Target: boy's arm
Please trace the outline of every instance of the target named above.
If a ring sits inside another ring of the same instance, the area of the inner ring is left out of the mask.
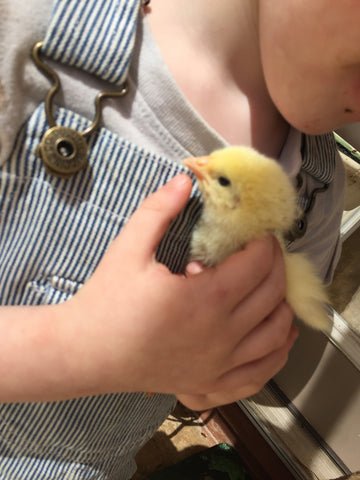
[[[58,306],[0,307],[0,401],[56,400],[88,395],[123,391],[182,392],[180,399],[190,407],[200,409],[231,402],[254,393],[284,365],[297,330],[292,325],[292,313],[285,301],[285,272],[280,247],[273,238],[255,241],[217,267],[189,277],[174,275],[163,265],[156,262],[155,251],[170,222],[186,204],[191,188],[191,182],[185,175],[176,178],[145,201],[110,247],[93,275],[74,297]]]

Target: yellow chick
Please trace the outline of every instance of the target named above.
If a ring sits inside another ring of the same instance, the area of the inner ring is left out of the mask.
[[[327,296],[323,285],[310,261],[303,254],[286,252],[282,235],[290,230],[297,215],[296,193],[291,182],[279,164],[274,160],[267,157],[248,147],[229,147],[212,152],[209,156],[189,158],[183,162],[196,176],[203,199],[203,212],[193,232],[190,247],[190,261],[200,261],[205,267],[214,266],[243,247],[251,239],[264,237],[269,234],[275,234],[283,247],[287,281],[287,300],[294,311],[296,316],[312,327],[318,329],[329,329],[329,321],[325,311]]]

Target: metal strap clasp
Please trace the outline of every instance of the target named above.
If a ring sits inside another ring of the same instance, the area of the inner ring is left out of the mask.
[[[61,87],[60,79],[56,72],[40,58],[41,49],[45,42],[39,42],[34,45],[32,52],[32,57],[37,67],[52,80],[53,85],[49,90],[45,99],[45,112],[48,123],[50,127],[45,133],[37,149],[37,154],[42,160],[48,171],[54,175],[67,178],[87,166],[88,148],[85,138],[93,134],[100,125],[102,114],[102,107],[101,103],[103,99],[111,97],[122,97],[127,93],[128,89],[127,83],[124,83],[120,91],[105,91],[99,92],[95,99],[95,117],[91,125],[82,132],[63,126],[57,126],[53,113],[52,114],[54,97]]]

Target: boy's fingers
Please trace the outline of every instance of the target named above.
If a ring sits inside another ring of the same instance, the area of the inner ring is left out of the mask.
[[[219,382],[217,386],[220,390],[207,394],[186,394],[176,395],[179,401],[189,408],[195,410],[201,411],[231,403],[258,393],[267,381],[275,375],[285,364],[288,358],[288,353],[296,339],[297,335],[296,328],[291,332],[285,345],[268,355],[256,361],[235,368],[226,374]]]
[[[211,278],[211,286],[213,293],[215,299],[218,296],[217,291],[228,298],[230,310],[235,310],[239,304],[261,284],[270,274],[274,266],[274,261],[279,261],[278,257],[281,253],[278,243],[273,236],[261,239],[256,239],[247,244],[244,249],[232,255],[217,266],[212,269],[205,270],[201,275]]]
[[[264,278],[255,287],[252,291],[235,306],[234,313],[234,326],[238,324],[235,313],[239,313],[241,319],[244,317],[249,319],[246,325],[242,326],[247,329],[242,332],[246,334],[256,326],[259,319],[263,319],[269,316],[286,298],[286,275],[282,252],[279,243],[275,242],[274,255],[270,271],[266,274],[267,270],[263,270]],[[254,263],[254,267],[260,271],[261,265],[257,264],[257,268]],[[256,282],[258,278],[257,275],[251,279]]]
[[[192,183],[189,176],[182,174],[175,177],[157,191],[145,199],[139,208],[133,214],[122,233],[122,241],[126,242],[128,251],[136,250],[136,256],[133,258],[138,258],[140,262],[147,262],[153,259],[156,250],[167,230],[171,222],[181,211],[185,206],[189,198],[192,187]]]
[[[190,276],[191,275],[196,275],[203,272],[205,269],[205,268],[200,262],[194,261],[192,262],[190,262],[186,267],[186,275]]]

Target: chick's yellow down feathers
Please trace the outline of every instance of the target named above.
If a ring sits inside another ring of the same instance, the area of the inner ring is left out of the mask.
[[[198,261],[207,267],[212,267],[240,249],[251,240],[271,234],[276,235],[283,249],[287,281],[287,300],[296,316],[312,327],[318,329],[329,329],[329,321],[324,308],[327,301],[327,296],[323,285],[316,273],[314,266],[303,254],[286,252],[282,235],[291,229],[297,215],[296,193],[290,180],[277,162],[248,147],[228,147],[214,152],[208,156],[185,159],[184,164],[195,174],[203,199],[203,212],[193,232],[190,247],[190,261]]]

